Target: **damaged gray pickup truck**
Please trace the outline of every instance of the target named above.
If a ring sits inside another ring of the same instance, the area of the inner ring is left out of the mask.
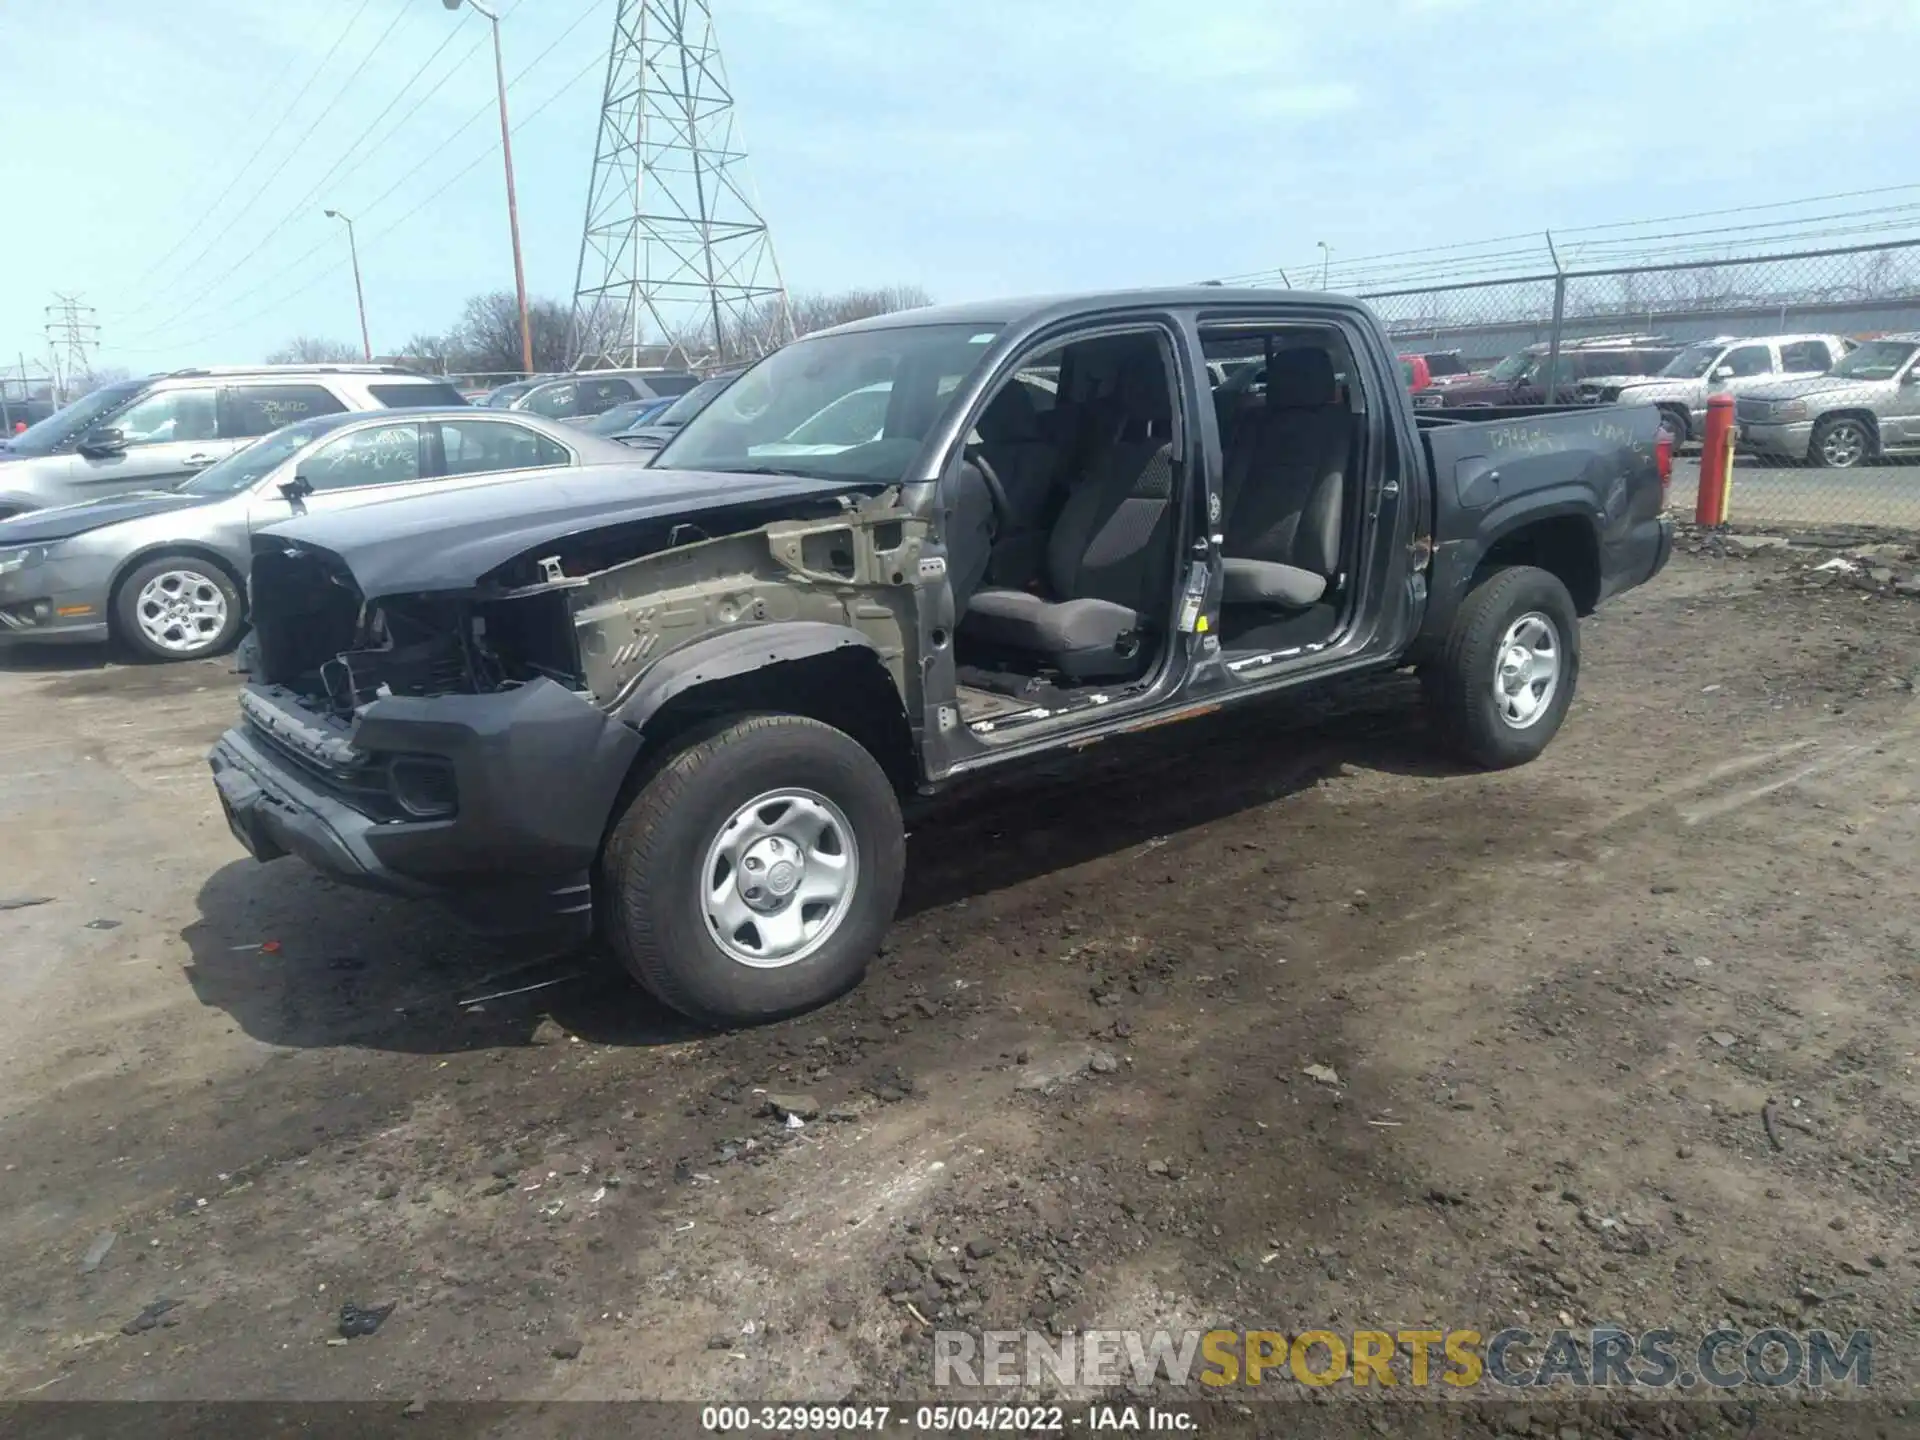
[[[857,983],[891,920],[906,864],[900,802],[970,775],[1344,674],[1418,666],[1436,733],[1472,764],[1505,767],[1537,756],[1561,725],[1578,679],[1580,615],[1661,569],[1672,545],[1664,508],[1668,456],[1653,406],[1540,408],[1468,422],[1413,413],[1387,337],[1366,307],[1338,297],[1205,287],[917,310],[806,337],[759,362],[671,441],[650,468],[613,466],[300,518],[256,536],[242,716],[209,757],[233,832],[263,861],[290,853],[350,882],[450,901],[488,923],[597,930],[642,986],[685,1014],[720,1025],[758,1022],[819,1004]]]

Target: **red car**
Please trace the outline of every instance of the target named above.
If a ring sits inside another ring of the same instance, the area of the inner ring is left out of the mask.
[[[1444,352],[1403,353],[1398,356],[1403,377],[1410,391],[1415,393],[1432,388],[1437,378],[1465,375],[1470,372],[1457,350]]]

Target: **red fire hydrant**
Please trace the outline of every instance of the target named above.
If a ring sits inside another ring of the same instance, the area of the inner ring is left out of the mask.
[[[1735,403],[1731,394],[1719,393],[1709,397],[1699,472],[1695,521],[1702,526],[1718,526],[1726,523],[1729,509],[1734,453],[1734,423]]]

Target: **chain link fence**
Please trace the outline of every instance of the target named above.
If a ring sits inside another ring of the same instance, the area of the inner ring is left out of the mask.
[[[1452,410],[1481,405],[1603,403],[1624,397],[1656,402],[1680,442],[1672,496],[1674,508],[1692,514],[1708,397],[1723,390],[1735,399],[1738,430],[1730,519],[1737,524],[1885,526],[1920,529],[1920,240],[1886,244],[1625,268],[1573,268],[1447,285],[1357,291],[1375,308],[1396,342],[1420,408]]]

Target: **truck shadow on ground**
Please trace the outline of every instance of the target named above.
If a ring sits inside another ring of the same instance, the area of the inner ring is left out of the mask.
[[[535,943],[464,935],[437,907],[339,886],[290,859],[266,865],[236,860],[209,877],[198,897],[200,916],[180,934],[193,954],[187,977],[202,1004],[224,1010],[256,1041],[300,1048],[347,1046],[405,1053],[451,1053],[532,1043],[543,1016],[591,1043],[643,1047],[682,1042],[704,1032],[655,1003],[597,948],[554,952]],[[928,803],[912,813],[903,918],[1018,885],[1309,790],[1346,766],[1436,777],[1459,772],[1436,756],[1420,725],[1411,680],[1394,675],[1333,702],[1308,698],[1280,713],[1265,707],[1210,717],[1110,743],[1103,755],[1070,757]]]

